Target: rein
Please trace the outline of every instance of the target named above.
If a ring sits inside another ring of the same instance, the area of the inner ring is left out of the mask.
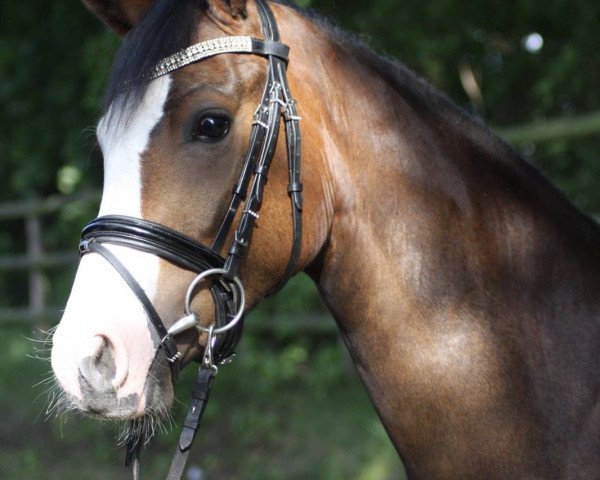
[[[142,219],[118,215],[104,216],[97,218],[84,227],[79,247],[81,255],[92,253],[99,254],[116,269],[143,306],[160,339],[160,348],[169,364],[173,381],[178,377],[181,354],[173,337],[194,327],[207,335],[206,345],[193,389],[190,404],[167,480],[181,479],[191,446],[200,423],[218,367],[230,359],[241,337],[245,307],[244,287],[238,276],[239,266],[250,244],[253,229],[258,218],[268,173],[275,151],[282,116],[285,124],[289,177],[288,192],[291,199],[293,238],[289,261],[275,291],[282,287],[295,272],[300,254],[302,230],[302,203],[300,121],[286,76],[289,48],[281,42],[275,19],[265,0],[257,0],[264,40],[241,36],[217,38],[194,45],[162,60],[149,74],[153,79],[208,57],[226,53],[242,53],[260,55],[268,59],[267,81],[253,121],[248,150],[227,211],[210,247],[165,226]],[[185,315],[167,328],[150,300],[135,278],[120,261],[104,244],[120,245],[154,254],[180,267],[198,274],[187,289],[184,307]],[[198,286],[209,278],[213,280],[209,287],[215,307],[215,325],[205,326],[191,309],[190,304]],[[127,440],[126,465],[133,464],[133,478],[139,478],[139,455],[145,440],[140,432]],[[225,259],[220,255],[242,202],[244,206]]]

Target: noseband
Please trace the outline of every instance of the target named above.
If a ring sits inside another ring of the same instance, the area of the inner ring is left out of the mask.
[[[160,347],[170,366],[173,379],[177,378],[181,354],[173,337],[193,327],[207,334],[207,342],[178,445],[167,480],[179,479],[182,475],[192,442],[199,425],[218,366],[230,358],[241,336],[245,304],[244,288],[238,277],[239,266],[250,243],[253,229],[258,218],[268,173],[275,151],[282,116],[285,124],[289,178],[288,191],[291,199],[293,238],[289,262],[275,290],[283,286],[295,271],[299,259],[302,230],[301,214],[302,210],[301,157],[299,119],[286,77],[286,70],[289,48],[281,42],[275,19],[265,0],[257,0],[264,40],[243,36],[223,37],[199,43],[162,60],[148,75],[154,79],[202,59],[224,53],[243,53],[260,55],[268,60],[267,80],[260,103],[255,113],[248,148],[239,178],[234,187],[228,209],[210,247],[165,226],[138,218],[112,215],[97,218],[84,227],[79,248],[81,254],[96,253],[102,256],[116,269],[143,306],[160,339]],[[184,269],[198,273],[186,292],[183,317],[167,328],[150,300],[135,278],[112,252],[104,244],[120,245],[154,254]],[[191,311],[190,304],[198,285],[210,277],[212,281],[209,287],[215,306],[215,324],[208,326],[202,325],[197,315]],[[127,463],[133,459],[135,479],[139,474],[139,454],[143,439],[138,437],[127,441]],[[226,257],[220,255],[242,202],[244,206]]]

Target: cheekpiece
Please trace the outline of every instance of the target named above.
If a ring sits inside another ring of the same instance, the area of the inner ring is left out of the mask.
[[[252,38],[248,36],[228,36],[213,39],[195,44],[160,61],[150,72],[150,78],[154,79],[190,64],[215,55],[226,53],[253,53],[253,47]]]

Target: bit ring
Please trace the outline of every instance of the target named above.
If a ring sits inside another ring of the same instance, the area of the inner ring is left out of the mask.
[[[235,316],[226,325],[217,328],[204,326],[200,324],[196,325],[196,328],[208,334],[212,330],[212,334],[220,334],[232,328],[237,324],[244,314],[245,302],[245,295],[243,286],[239,278],[236,276],[231,281],[220,279],[221,282],[225,282],[234,287],[233,292],[239,298],[239,306]],[[205,278],[216,275],[225,275],[227,271],[221,268],[213,268],[205,271],[196,276],[188,288],[186,294],[184,304],[184,310],[186,315],[191,315],[191,303],[194,290]]]

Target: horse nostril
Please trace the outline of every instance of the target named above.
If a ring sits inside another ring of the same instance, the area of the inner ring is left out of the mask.
[[[90,388],[98,392],[110,390],[115,390],[123,384],[127,375],[127,355],[118,348],[119,342],[112,342],[108,336],[99,334],[92,337],[88,343],[80,350],[79,372]]]

